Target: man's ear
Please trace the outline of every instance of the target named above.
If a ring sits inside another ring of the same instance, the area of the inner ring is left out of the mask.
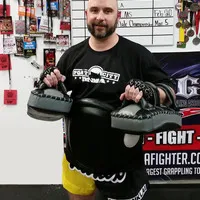
[[[87,10],[85,10],[85,14],[87,17]]]
[[[118,11],[117,15],[118,19],[121,18],[121,11]]]

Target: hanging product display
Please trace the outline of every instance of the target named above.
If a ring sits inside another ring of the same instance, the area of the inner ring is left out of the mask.
[[[17,103],[17,90],[13,90],[9,89],[11,90],[4,90],[4,104],[7,105],[16,105]]]
[[[200,10],[200,2],[195,0],[179,0],[175,6],[177,13],[178,23],[177,21],[176,26],[179,30],[179,40],[177,43],[177,47],[180,48],[186,48],[186,44],[189,42],[194,45],[196,46],[200,44],[199,30]]]
[[[0,70],[9,70],[9,66],[10,68],[11,70],[12,68],[12,67],[9,61],[9,57],[8,54],[0,54]]]
[[[43,42],[46,44],[56,44],[56,37],[52,35],[54,34],[52,33],[44,33],[44,38]]]
[[[10,0],[1,0],[0,3],[0,16],[4,16],[3,12],[4,14],[4,9],[5,11],[7,16],[10,16]]]
[[[4,104],[7,105],[16,105],[17,103],[17,90],[12,89],[11,71],[11,64],[10,55],[7,55],[6,57],[7,61],[6,61],[8,66],[9,80],[9,89],[5,89],[4,92]]]
[[[10,36],[3,39],[3,53],[6,54],[15,54],[16,52],[16,43],[15,38],[14,36]]]
[[[43,50],[44,60],[44,69],[48,68],[49,67],[54,67],[56,66],[56,62],[55,49],[45,49]]]
[[[24,50],[23,41],[23,37],[17,36],[19,37],[15,37],[16,43],[16,53],[13,55],[18,56],[19,56],[23,57],[24,55]]]
[[[0,16],[0,34],[4,34],[8,35],[9,34],[13,34],[13,30],[12,17],[10,16]]]
[[[27,36],[24,36],[23,44],[24,52],[24,57],[29,57],[35,55],[36,55],[36,37],[34,37],[26,35]]]
[[[56,49],[62,51],[66,50],[69,46],[69,35],[56,35]]]

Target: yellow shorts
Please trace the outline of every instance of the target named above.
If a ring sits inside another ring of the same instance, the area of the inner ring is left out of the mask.
[[[64,154],[62,165],[63,170],[62,173],[62,183],[64,188],[68,191],[73,194],[82,195],[88,195],[92,194],[95,190],[95,184],[94,180],[83,175],[79,172],[75,170],[71,170],[69,167],[69,163],[67,160],[65,155]]]

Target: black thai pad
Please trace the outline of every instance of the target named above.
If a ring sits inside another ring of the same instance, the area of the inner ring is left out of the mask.
[[[68,115],[70,111],[72,103],[72,99],[66,94],[66,90],[64,85],[61,81],[59,83],[61,90],[61,91],[58,90],[54,88],[45,88],[43,84],[39,89],[32,90],[30,95],[27,106],[27,114],[31,117],[40,120],[51,121],[55,121],[61,119],[64,115]]]
[[[133,148],[129,148],[125,147],[124,142],[124,135],[123,131],[117,130],[111,128],[111,118],[110,113],[115,109],[107,103],[92,99],[84,98],[77,101],[74,101],[71,110],[67,127],[66,147],[65,151],[67,159],[71,164],[84,173],[90,174],[91,173],[102,175],[103,174],[117,173],[123,170],[131,169],[141,163],[137,160],[140,153],[141,144],[140,146],[138,140]]]
[[[156,101],[155,105],[153,105],[149,103],[142,98],[140,102],[137,104],[131,104],[127,106],[120,108],[116,110],[111,113],[111,127],[122,130],[128,133],[133,134],[149,133],[169,130],[173,130],[181,127],[182,125],[182,118],[175,104],[175,100],[172,94],[172,92],[170,88],[164,84],[161,84],[164,89],[169,100],[170,100],[170,104],[168,106],[160,105]]]

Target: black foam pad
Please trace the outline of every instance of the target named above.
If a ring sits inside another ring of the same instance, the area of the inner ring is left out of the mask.
[[[122,130],[128,133],[133,134],[150,133],[162,131],[178,129],[182,126],[182,116],[177,107],[175,103],[175,99],[173,95],[170,87],[164,84],[157,84],[165,91],[169,104],[167,105],[161,105],[157,102],[153,105],[148,102],[143,98],[140,100],[139,104],[134,103],[127,105],[123,107],[119,108],[111,113],[111,127],[113,128]]]
[[[125,135],[122,131],[111,128],[111,118],[110,114],[115,108],[111,105],[104,102],[94,99],[86,98],[74,101],[71,110],[66,132],[67,136],[65,153],[68,161],[73,164],[76,168],[82,171],[82,173],[92,173],[102,175],[115,173],[135,167],[141,163],[137,160],[140,153],[141,143],[142,137],[136,137],[133,147],[128,147],[124,144],[124,140],[126,140]]]
[[[68,115],[71,109],[72,103],[73,102],[71,98],[66,94],[66,90],[64,84],[61,82],[59,82],[61,90],[62,91],[60,91],[55,88],[45,88],[43,83],[40,87],[40,89],[36,89],[32,91],[29,97],[28,104],[27,103],[28,110],[27,108],[27,113],[30,117],[41,120],[50,121],[55,121],[61,119],[64,115]]]
[[[111,127],[122,130],[128,133],[132,134],[151,133],[161,131],[169,130],[173,130],[181,127],[182,125],[182,119],[181,114],[174,110],[163,106],[151,106],[147,107],[147,106],[142,108],[139,104],[131,104],[119,110],[113,111],[111,114]]]

